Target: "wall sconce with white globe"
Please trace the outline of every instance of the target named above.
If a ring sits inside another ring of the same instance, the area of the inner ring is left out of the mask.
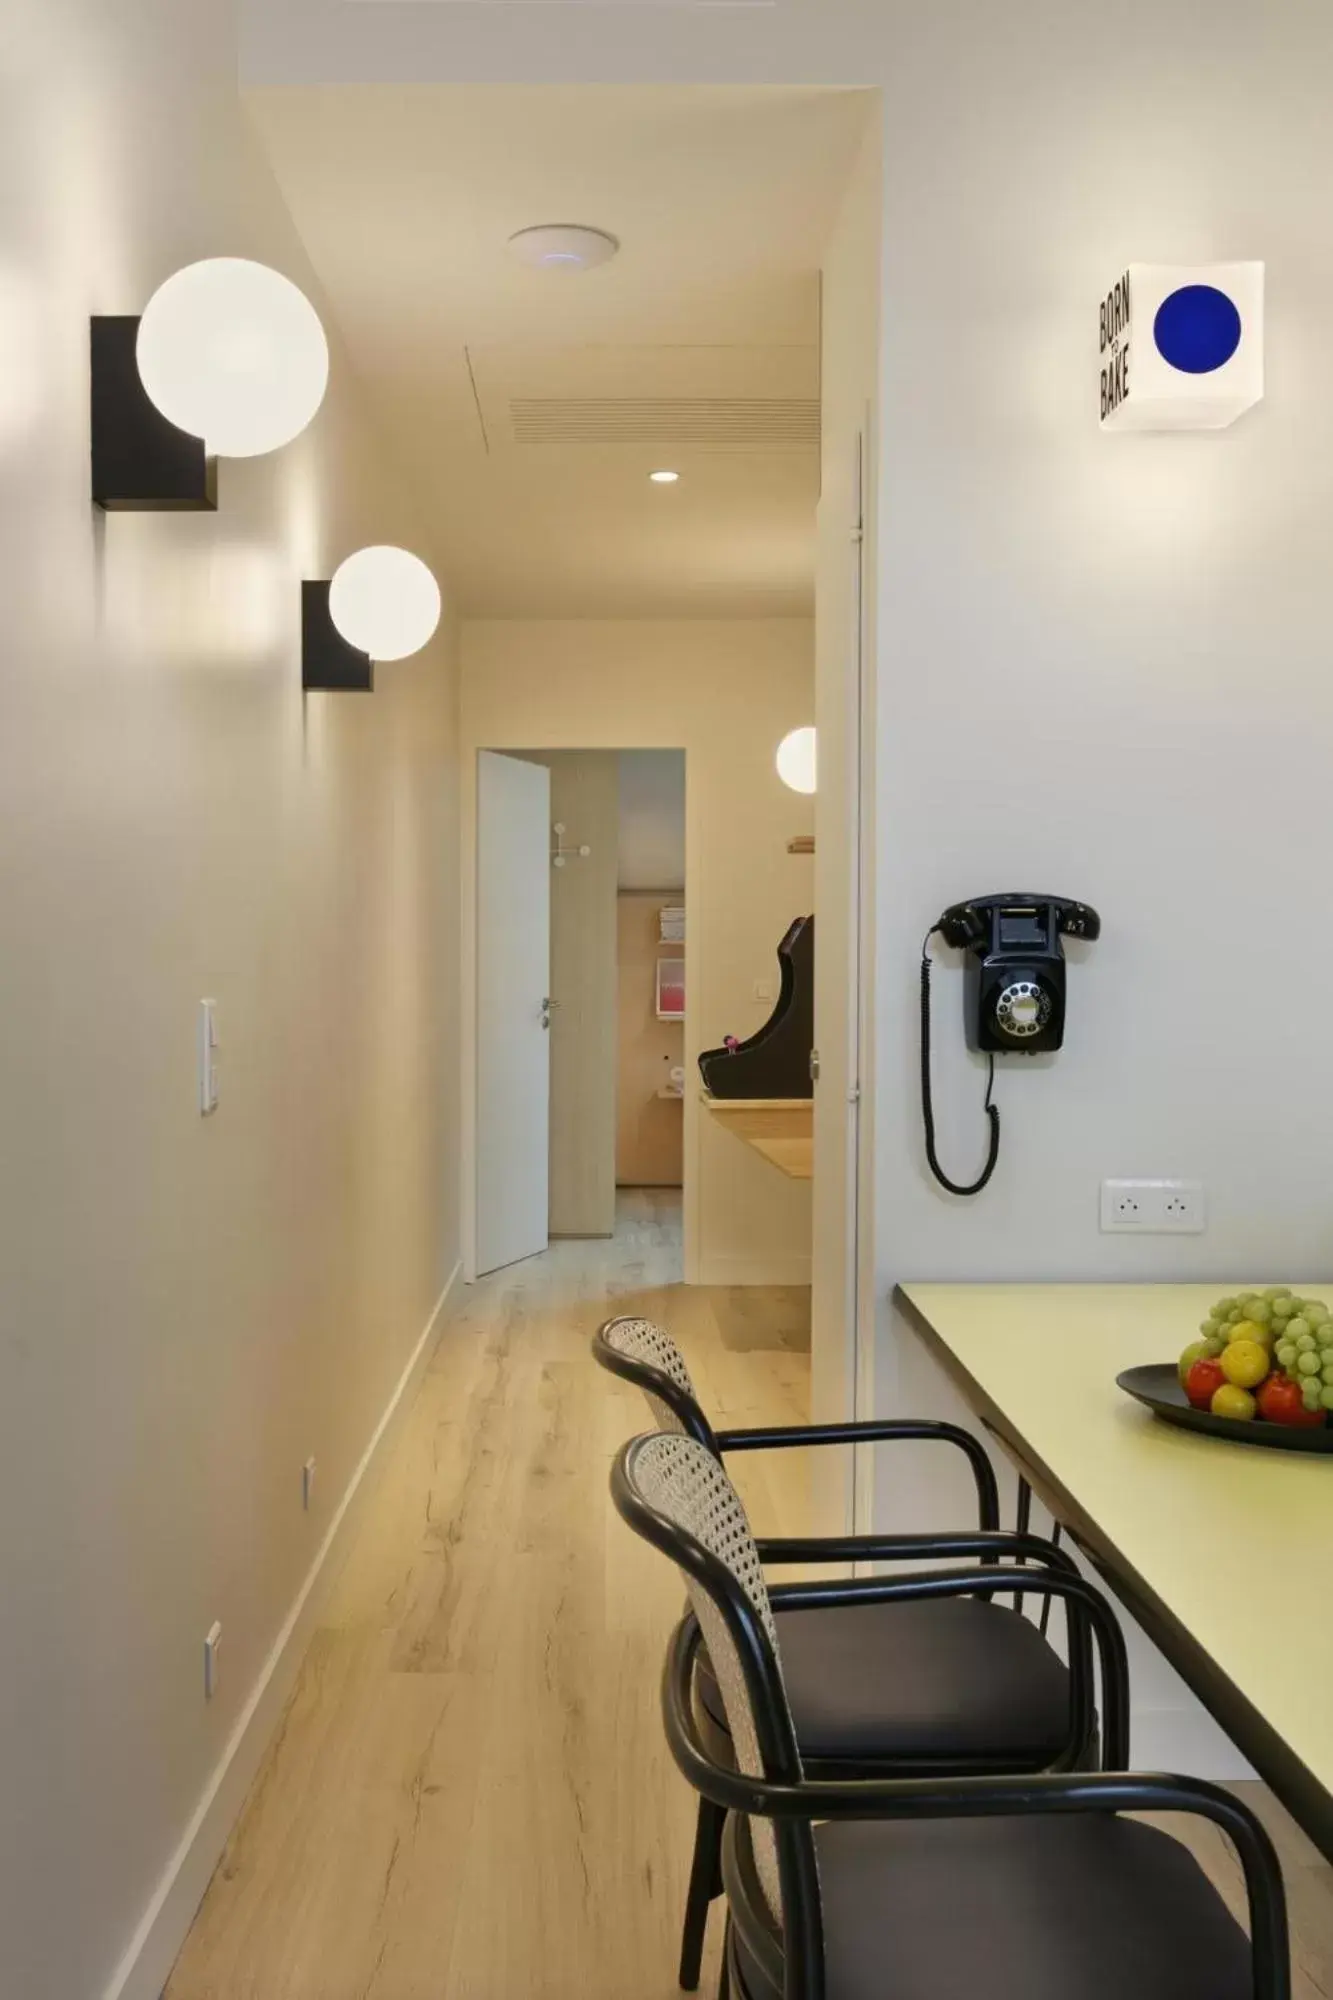
[[[776,757],[777,772],[783,783],[793,790],[804,795],[813,795],[817,789],[817,734],[814,726],[807,726],[791,732],[780,743]]]
[[[440,622],[442,603],[440,588],[429,567],[411,552],[394,546],[381,545],[364,548],[343,561],[330,584],[330,617],[345,640],[378,661],[391,662],[411,656],[430,642]]]
[[[340,565],[331,582],[306,582],[303,586],[303,686],[308,689],[371,691],[374,663],[399,661],[421,650],[432,639],[442,616],[442,596],[434,574],[422,560],[404,548],[378,544],[358,551]]]
[[[306,428],[323,402],[329,375],[328,344],[317,311],[293,282],[267,266],[246,259],[218,257],[177,270],[154,294],[142,316],[96,316],[91,327],[93,498],[107,510],[210,510],[216,507],[216,458],[265,455],[288,444]]]

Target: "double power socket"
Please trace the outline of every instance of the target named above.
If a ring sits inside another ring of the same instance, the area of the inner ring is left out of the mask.
[[[1100,1227],[1103,1233],[1203,1233],[1206,1228],[1205,1186],[1199,1181],[1168,1179],[1110,1179],[1101,1183]]]

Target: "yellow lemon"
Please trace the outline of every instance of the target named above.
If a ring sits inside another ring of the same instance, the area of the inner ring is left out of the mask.
[[[1260,1342],[1252,1339],[1234,1339],[1223,1351],[1219,1359],[1219,1364],[1230,1385],[1241,1390],[1248,1390],[1263,1382],[1270,1370],[1270,1362],[1267,1350]],[[1216,1414],[1228,1414],[1219,1410]]]
[[[1256,1399],[1244,1388],[1227,1384],[1216,1389],[1210,1404],[1211,1413],[1217,1416],[1243,1421],[1253,1419],[1256,1411]]]

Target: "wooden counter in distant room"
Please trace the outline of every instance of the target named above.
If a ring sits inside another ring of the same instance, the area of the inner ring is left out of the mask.
[[[715,1120],[791,1178],[808,1181],[813,1178],[813,1100],[809,1098],[765,1099],[718,1099],[705,1090],[700,1099]]]

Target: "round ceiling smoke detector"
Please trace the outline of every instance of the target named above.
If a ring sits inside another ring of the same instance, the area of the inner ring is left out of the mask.
[[[609,261],[618,253],[619,241],[607,232],[587,226],[565,224],[536,226],[522,230],[510,238],[510,248],[522,263],[537,269],[578,271],[590,269]]]

